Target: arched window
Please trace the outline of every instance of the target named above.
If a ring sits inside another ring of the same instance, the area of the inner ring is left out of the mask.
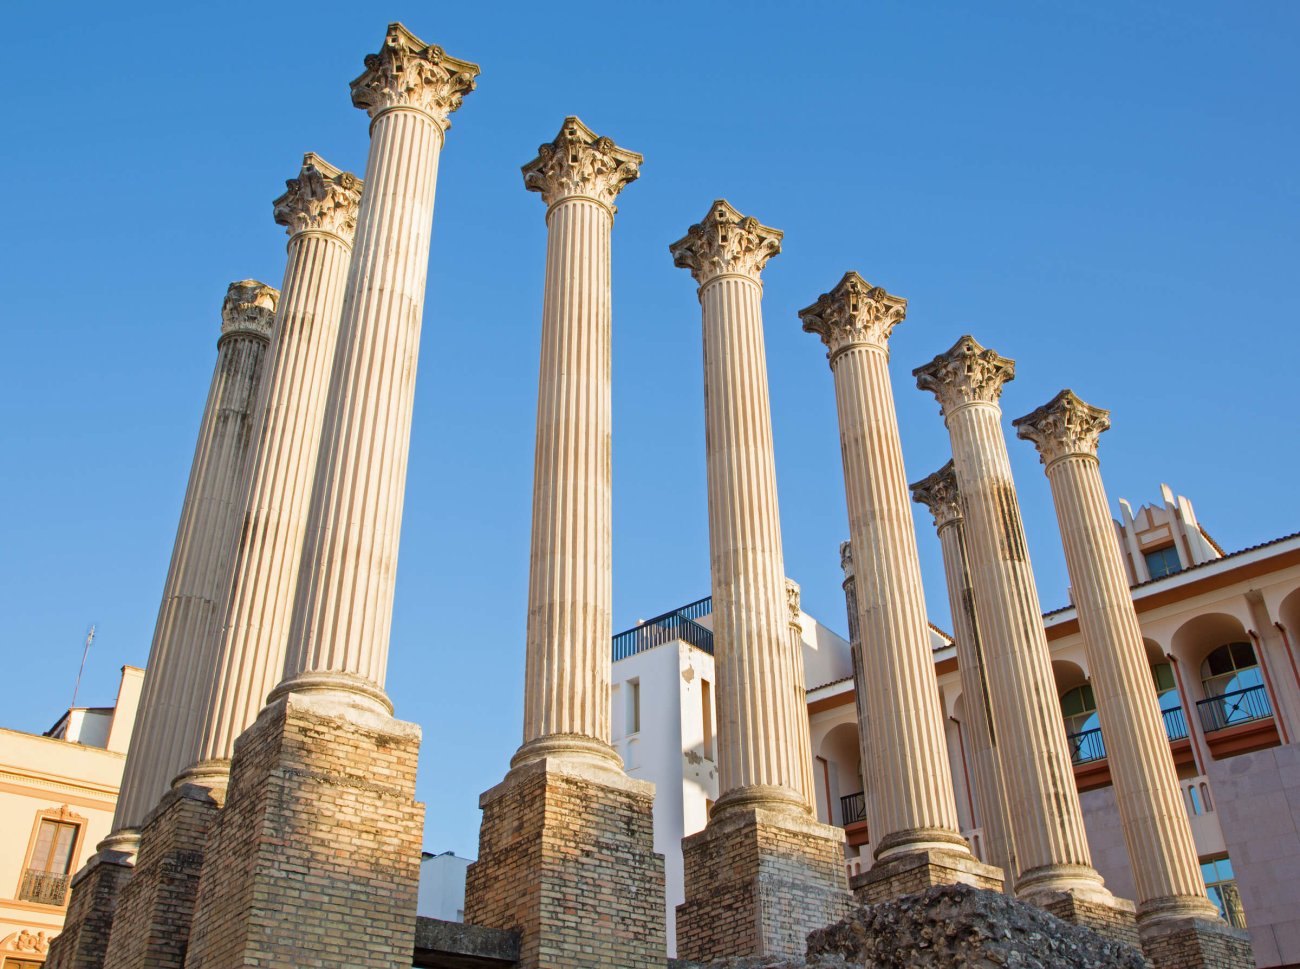
[[[1099,724],[1093,691],[1090,685],[1086,684],[1067,691],[1061,698],[1061,707],[1072,761],[1077,764],[1100,760],[1106,756]]]
[[[1188,736],[1188,731],[1175,676],[1170,663],[1159,663],[1151,665],[1151,672],[1168,740],[1178,740]]]
[[[1263,687],[1263,682],[1253,647],[1248,642],[1234,642],[1218,647],[1209,654],[1201,665],[1201,676],[1207,697],[1217,697],[1254,687]]]

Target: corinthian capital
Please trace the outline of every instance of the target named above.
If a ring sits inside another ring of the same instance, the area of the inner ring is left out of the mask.
[[[937,529],[963,518],[960,502],[960,496],[953,461],[949,460],[942,468],[923,479],[910,485],[913,501],[928,506]]]
[[[782,231],[761,225],[754,217],[744,217],[725,200],[716,200],[703,221],[690,227],[687,235],[670,246],[675,266],[689,269],[700,287],[718,276],[726,274],[739,274],[747,276],[757,282],[767,261],[781,250]]]
[[[522,167],[526,189],[540,193],[548,206],[568,197],[590,197],[615,210],[614,200],[626,185],[638,177],[643,155],[618,147],[610,138],[598,136],[577,118],[573,116],[566,118],[560,132],[552,142],[539,146],[538,157]]]
[[[449,56],[438,46],[425,44],[400,23],[389,24],[384,43],[379,52],[365,57],[365,72],[351,83],[353,106],[366,110],[371,118],[388,108],[405,107],[417,109],[429,115],[445,130],[450,127],[449,115],[460,107],[464,96],[474,89],[480,69],[478,65]]]
[[[1110,427],[1109,411],[1088,404],[1066,388],[1056,395],[1051,401],[1028,414],[1012,421],[1019,437],[1033,442],[1037,448],[1042,462],[1045,466],[1062,457],[1069,455],[1081,455],[1096,456],[1100,434]]]
[[[851,541],[845,541],[840,544],[841,567],[846,581],[855,577]]]
[[[979,401],[994,403],[999,399],[1004,384],[1014,378],[1014,361],[983,347],[971,335],[964,335],[946,352],[937,356],[929,363],[913,371],[919,389],[931,391],[937,398],[944,413],[963,404]]]
[[[829,293],[822,294],[815,303],[798,312],[804,331],[818,334],[828,348],[828,356],[833,359],[840,352],[854,345],[870,345],[885,348],[892,329],[906,317],[907,300],[888,294],[882,287],[873,287],[856,272],[850,270]]]
[[[235,333],[247,333],[269,339],[275,312],[280,294],[278,290],[257,280],[247,279],[229,284],[222,308],[222,337]]]
[[[308,230],[317,230],[332,233],[350,242],[354,234],[363,181],[352,174],[339,170],[314,153],[305,154],[299,176],[286,181],[287,191],[274,201],[274,216],[276,223],[287,227],[287,235],[293,236]]]
[[[802,630],[801,611],[801,588],[799,584],[786,577],[785,585],[789,622],[791,626]]]

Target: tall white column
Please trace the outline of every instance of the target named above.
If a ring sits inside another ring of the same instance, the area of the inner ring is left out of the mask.
[[[179,773],[196,759],[202,736],[203,687],[215,677],[217,655],[214,630],[225,602],[228,572],[241,519],[250,445],[256,423],[256,408],[279,292],[255,279],[230,284],[222,308],[222,323],[216,362],[202,421],[148,662],[143,690],[110,837],[103,846],[128,851],[145,819]]]
[[[540,146],[538,157],[523,167],[525,187],[540,194],[547,207],[548,242],[543,303],[531,547],[524,713],[524,744],[515,758],[516,765],[558,752],[587,754],[618,763],[610,742],[610,638],[612,633],[611,434],[611,234],[617,194],[638,175],[642,156],[618,147],[570,116],[553,142]]]
[[[810,727],[807,711],[807,695],[806,684],[802,677],[794,683],[794,701],[796,712],[803,715],[796,717],[797,747],[802,775],[801,790],[805,797],[809,812],[816,814],[813,774]],[[788,577],[785,582],[792,648],[802,660],[803,651],[803,614],[801,606],[801,587]]]
[[[794,710],[795,685],[802,682],[802,657],[790,643],[762,319],[760,274],[767,261],[779,252],[782,233],[743,216],[724,200],[717,200],[703,221],[670,247],[676,266],[690,270],[699,286],[703,328],[708,494],[715,655],[719,783],[715,816],[730,805],[757,802],[784,803],[797,812],[808,812],[799,762],[797,717],[807,712]]]
[[[851,541],[840,543],[841,568],[844,576],[842,586],[845,596],[856,712],[864,796],[864,805],[869,804],[872,796],[871,788],[869,710],[866,700],[868,689],[863,682],[860,661],[862,646],[856,591],[856,578]]]
[[[866,282],[857,272],[848,272],[833,289],[799,313],[805,331],[817,334],[826,345],[835,384],[851,541],[866,566],[855,573],[859,639],[864,643],[859,660],[867,707],[875,713],[869,723],[871,757],[862,756],[873,776],[869,823],[878,861],[920,849],[939,848],[969,854],[969,847],[961,836],[947,756],[917,551],[888,367],[888,336],[906,314],[906,301]]]
[[[254,721],[268,694],[281,678],[290,613],[300,565],[306,519],[362,186],[361,180],[308,152],[298,176],[287,181],[287,191],[274,201],[274,218],[289,234],[288,255],[260,412],[262,418],[250,474],[249,496],[231,577],[229,600],[220,630],[217,672],[207,696],[199,761],[185,772],[185,779],[211,787],[225,787],[235,739]]]
[[[1082,637],[1084,641],[1123,832],[1135,880],[1139,927],[1192,918],[1218,920],[1217,909],[1208,899],[1155,692],[1138,620],[1118,547],[1096,456],[1099,436],[1110,427],[1109,412],[1087,404],[1065,389],[1047,404],[1012,422],[1021,437],[1035,443],[1051,486]]]
[[[1014,850],[1007,819],[1007,806],[993,720],[988,699],[988,677],[976,614],[965,541],[964,520],[953,462],[949,461],[943,468],[911,486],[914,501],[925,504],[932,513],[940,542],[961,683],[967,744],[974,767],[975,786],[986,856],[990,863],[1004,870],[1007,886],[1014,886],[1016,869]]]
[[[340,693],[386,714],[393,710],[384,690],[420,333],[425,296],[438,161],[450,115],[473,88],[479,68],[420,41],[400,24],[392,24],[380,52],[366,57],[366,71],[351,84],[353,104],[371,115],[371,144],[324,417],[284,668],[285,680],[271,693]]]
[[[967,548],[979,631],[984,645],[990,695],[1018,865],[1016,894],[1046,903],[1062,892],[1106,905],[1114,902],[1092,865],[1050,662],[1050,658],[997,403],[1004,384],[1014,377],[1014,362],[980,346],[971,336],[962,336],[950,350],[914,372],[919,388],[935,393],[950,433],[954,467],[965,510]]]

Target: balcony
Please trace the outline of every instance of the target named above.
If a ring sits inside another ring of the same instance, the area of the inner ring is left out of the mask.
[[[1106,759],[1106,752],[1100,728],[1094,728],[1066,736],[1072,763],[1077,765],[1090,763]]]
[[[1273,717],[1272,711],[1264,686],[1259,685],[1198,701],[1197,706],[1202,726],[1206,733],[1222,730],[1228,727]]]
[[[28,868],[24,873],[18,896],[18,900],[54,906],[64,906],[70,879],[68,874],[53,873],[41,870]]]
[[[865,822],[867,819],[866,815],[865,796],[863,791],[840,798],[842,825],[846,827],[851,824],[858,822]]]
[[[680,608],[645,621],[612,637],[612,660],[618,661],[669,642],[680,640],[713,655],[713,632],[695,621],[710,613],[712,609],[711,597],[706,597]]]
[[[1167,738],[1172,742],[1187,738],[1189,734],[1187,722],[1181,707],[1161,711]]]

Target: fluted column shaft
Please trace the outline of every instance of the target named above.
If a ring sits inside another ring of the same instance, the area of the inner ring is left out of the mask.
[[[276,220],[289,227],[288,257],[263,397],[262,421],[250,475],[248,504],[232,572],[229,602],[222,626],[217,676],[208,695],[200,760],[188,772],[195,781],[223,784],[236,739],[254,720],[283,671],[285,648],[336,342],[361,186],[360,180],[309,153],[299,177],[288,182],[289,191],[276,202]]]
[[[807,709],[807,691],[802,667],[803,645],[803,632],[801,598],[801,590],[798,584],[787,578],[785,583],[790,620],[790,634],[792,646],[800,667],[800,676],[793,684],[794,694],[794,724],[796,732],[796,752],[801,773],[800,792],[804,795],[809,813],[815,814],[815,801],[811,744],[811,732]]]
[[[845,596],[856,713],[861,768],[864,787],[864,804],[869,805],[872,797],[870,771],[870,749],[869,708],[866,701],[867,688],[864,684],[860,658],[862,648],[856,592],[856,579],[854,571],[851,543],[847,541],[840,544],[841,564],[844,575],[842,586]]]
[[[256,408],[277,294],[271,287],[249,280],[231,285],[223,309],[223,324],[212,381],[209,389],[149,657],[146,676],[113,823],[114,834],[139,829],[175,776],[196,759],[202,740],[202,691],[215,675],[217,648],[215,629],[224,606],[229,566],[242,514],[247,465],[256,419]]]

